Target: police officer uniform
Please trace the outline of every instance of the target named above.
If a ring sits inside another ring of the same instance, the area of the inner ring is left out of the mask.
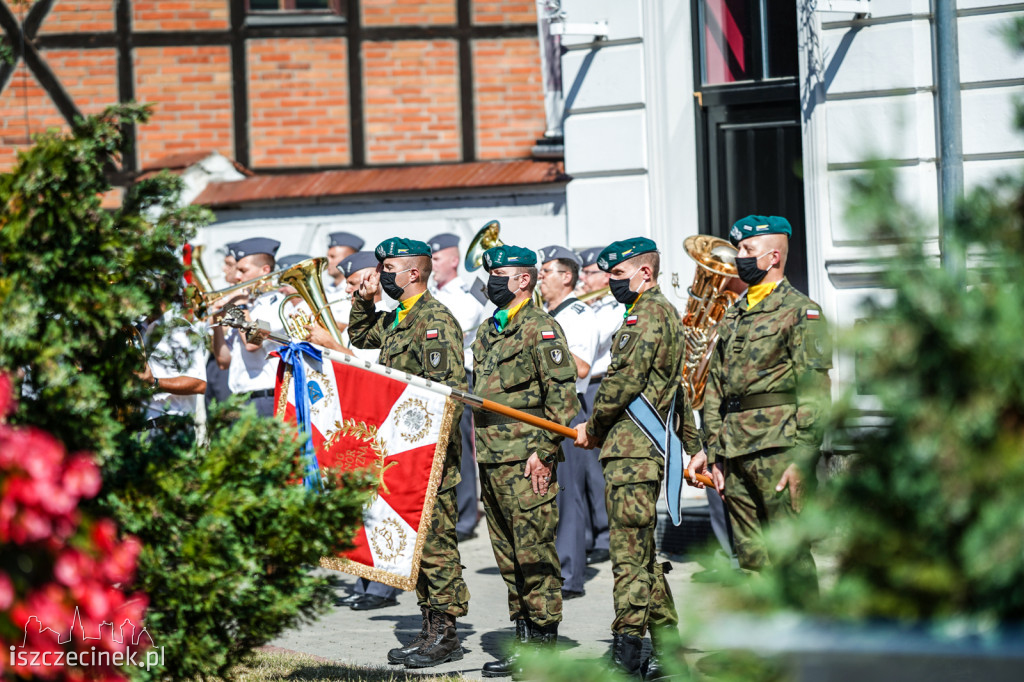
[[[565,461],[560,464],[558,480],[560,488],[558,499],[559,520],[556,535],[556,542],[563,579],[563,599],[583,596],[587,546],[586,537],[590,516],[586,496],[586,462],[597,459],[592,454],[570,442],[564,442]],[[563,330],[570,352],[592,368],[597,350],[598,336],[597,321],[590,307],[578,301],[571,293],[554,308],[549,308],[548,312]],[[578,267],[583,263],[576,253],[567,248],[555,245],[538,249],[542,266],[564,259],[575,261]],[[586,377],[576,377],[576,390],[583,408],[571,425],[585,422],[589,414],[584,397],[590,382],[591,370]]]
[[[778,282],[759,283],[767,272],[759,270],[756,258],[736,258],[740,276],[749,286],[747,292],[729,309],[718,326],[720,337],[710,364],[704,409],[706,422],[708,461],[724,465],[725,485],[724,493],[740,566],[746,570],[759,571],[772,559],[762,539],[762,527],[796,514],[789,487],[780,494],[774,489],[789,466],[796,465],[804,477],[811,475],[819,453],[830,396],[831,343],[821,307],[791,285],[784,277]],[[769,234],[792,235],[792,227],[784,217],[751,215],[733,224],[729,239],[736,245],[748,238]],[[791,563],[778,567],[797,590],[816,589],[816,570],[808,546],[803,546]],[[743,267],[753,261],[753,272]]]
[[[479,515],[474,437],[473,433],[472,410],[464,410],[459,426],[463,443],[462,447],[461,480],[456,489],[459,513],[456,531],[460,539],[467,539],[474,534]],[[471,379],[472,359],[470,348],[478,327],[485,317],[485,309],[471,292],[469,286],[457,275],[439,288],[432,277],[429,284],[431,293],[450,310],[458,321],[464,333],[465,362],[467,377]],[[427,240],[433,254],[445,248],[458,248],[459,239],[455,234],[444,233]],[[469,390],[473,391],[470,379]]]
[[[599,563],[609,558],[609,527],[605,497],[605,486],[600,460],[588,456],[585,460],[585,495],[589,514],[585,539],[588,563]],[[624,307],[610,293],[589,303],[594,313],[597,332],[597,348],[589,377],[590,382],[585,393],[584,404],[588,417],[600,385],[608,370],[611,360],[611,350],[612,338],[622,323]],[[594,247],[579,252],[583,268],[595,264],[603,247]]]

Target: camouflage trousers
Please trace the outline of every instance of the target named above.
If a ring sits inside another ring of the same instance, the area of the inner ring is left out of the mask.
[[[602,459],[605,482],[605,497],[610,528],[609,549],[612,563],[615,618],[611,628],[613,632],[644,637],[648,627],[673,628],[678,624],[673,598],[664,576],[672,566],[667,562],[656,562],[655,532],[657,515],[656,505],[660,490],[660,466],[651,459]]]
[[[507,586],[510,621],[525,618],[537,626],[546,626],[562,620],[561,572],[555,541],[558,513],[555,500],[558,490],[554,468],[548,493],[542,495],[534,494],[530,479],[524,478],[525,461],[479,465],[482,496],[489,534],[498,569]]]
[[[744,456],[725,459],[725,501],[734,534],[735,547],[741,568],[748,571],[759,572],[770,562],[785,573],[788,581],[801,590],[817,589],[816,567],[809,546],[801,546],[786,557],[775,556],[764,540],[763,531],[770,523],[796,517],[789,488],[779,493],[775,489],[785,470],[795,460],[788,448],[775,448]],[[805,490],[809,487],[804,473]]]
[[[457,501],[455,488],[451,487],[437,495],[424,543],[416,589],[417,605],[458,618],[468,614],[469,591],[462,577],[462,568],[455,527],[457,516]]]

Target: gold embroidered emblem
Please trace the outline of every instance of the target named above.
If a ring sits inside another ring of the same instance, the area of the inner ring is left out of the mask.
[[[415,398],[409,398],[396,409],[393,419],[401,437],[409,442],[416,442],[425,436],[431,427],[432,421],[425,402]]]
[[[405,552],[408,542],[408,537],[404,528],[394,519],[385,519],[382,524],[375,527],[370,537],[376,557],[383,563],[391,563]]]
[[[375,473],[378,482],[377,489],[370,499],[371,505],[381,493],[391,494],[384,482],[384,476],[387,470],[399,463],[395,461],[384,463],[388,455],[386,443],[378,433],[377,427],[354,419],[345,419],[343,423],[335,421],[333,430],[328,433],[323,448],[327,452],[341,436],[350,436],[361,440],[365,444],[360,449],[346,451],[338,456],[337,465],[345,470],[368,468]]]

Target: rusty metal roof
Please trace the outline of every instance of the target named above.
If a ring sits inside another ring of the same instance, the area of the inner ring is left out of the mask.
[[[192,203],[212,207],[219,207],[255,202],[334,197],[371,194],[416,192],[470,188],[535,185],[567,182],[570,178],[565,174],[562,162],[519,160],[352,170],[336,170],[297,174],[256,175],[239,181],[211,183]]]

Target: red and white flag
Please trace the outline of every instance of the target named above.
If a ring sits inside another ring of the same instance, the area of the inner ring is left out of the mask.
[[[326,360],[322,363],[305,358],[305,393],[308,399],[313,442],[320,470],[367,468],[378,477],[378,490],[363,513],[363,527],[356,533],[354,548],[335,557],[323,557],[321,566],[355,575],[406,590],[415,589],[422,549],[443,470],[448,439],[452,428],[453,400],[443,395],[356,367]],[[282,361],[279,367],[276,395],[277,415],[289,423],[296,423],[295,396],[292,368]]]

